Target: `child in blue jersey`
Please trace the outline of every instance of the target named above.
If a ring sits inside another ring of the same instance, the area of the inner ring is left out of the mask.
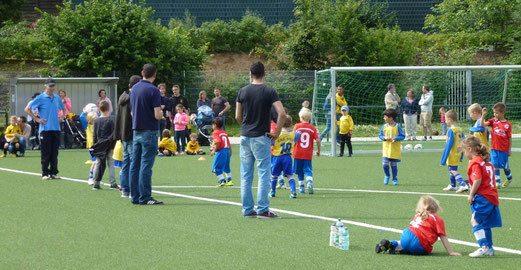
[[[458,163],[462,161],[463,155],[461,151],[458,147],[458,142],[464,138],[464,134],[461,128],[457,126],[457,118],[458,116],[456,111],[450,110],[445,114],[447,123],[449,127],[446,137],[446,144],[444,152],[441,160],[439,164],[443,166],[447,165],[448,167],[450,178],[450,184],[442,191],[456,191],[456,193],[461,193],[469,190],[467,185],[464,181],[462,177],[458,172]],[[459,183],[460,187],[456,189],[456,181]]]
[[[213,127],[214,131],[212,137],[213,135],[213,144],[211,154],[214,158],[212,166],[212,172],[216,174],[219,182],[218,187],[228,186],[233,186],[231,175],[230,164],[230,160],[232,152],[229,139],[227,133],[222,129],[224,122],[222,118],[216,117],[212,122]]]
[[[389,168],[391,165],[393,176],[393,185],[398,185],[398,180],[397,176],[398,174],[397,163],[401,161],[401,143],[400,141],[404,140],[405,136],[402,129],[400,125],[395,122],[397,115],[396,110],[392,109],[388,109],[383,112],[385,124],[382,127],[380,131],[379,137],[383,142],[383,169],[385,174],[384,181],[384,185],[388,185],[390,177],[390,172]]]
[[[296,198],[296,183],[293,175],[292,162],[293,145],[298,141],[298,134],[292,133],[292,119],[290,115],[287,115],[280,136],[273,142],[272,163],[271,165],[272,171],[271,190],[269,194],[270,197],[275,197],[276,189],[279,175],[283,172],[285,177],[287,177],[291,192],[290,198]]]
[[[475,136],[479,138],[482,144],[483,143],[489,150],[489,142],[488,144],[489,133],[482,120],[481,121],[482,115],[482,107],[477,103],[475,103],[468,107],[468,112],[473,121],[475,121],[475,122],[474,126],[470,128],[470,133]]]

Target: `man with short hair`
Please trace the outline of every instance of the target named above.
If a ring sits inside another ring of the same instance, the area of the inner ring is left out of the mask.
[[[156,77],[156,67],[152,64],[145,64],[142,71],[143,79],[133,86],[130,95],[130,101],[132,116],[133,142],[132,156],[130,168],[130,183],[131,203],[145,205],[158,205],[164,203],[151,198],[151,183],[152,171],[158,146],[157,137],[157,133],[159,129],[159,121],[162,117],[160,91],[152,84]]]
[[[58,155],[60,140],[60,121],[63,121],[58,116],[58,110],[64,110],[64,105],[59,96],[60,95],[54,94],[56,82],[51,78],[45,80],[45,91],[41,94],[35,97],[29,105],[25,108],[25,112],[36,122],[39,123],[39,133],[41,144],[41,154],[42,176],[42,180],[55,179],[61,179],[57,176],[58,172]],[[39,116],[36,116],[32,111],[38,109]]]
[[[276,139],[280,134],[286,118],[286,114],[277,93],[273,88],[269,87],[264,84],[265,71],[264,66],[261,62],[255,62],[250,68],[252,84],[241,88],[237,96],[236,105],[236,118],[241,127],[240,155],[241,163],[241,198],[243,207],[242,214],[246,217],[250,218],[254,217],[268,219],[278,218],[280,217],[269,210],[269,200],[268,196],[270,188],[271,174],[271,139]],[[254,209],[254,202],[252,192],[252,186],[255,161],[257,162],[258,174],[257,210]],[[277,127],[274,133],[270,133],[270,109],[273,106],[278,114]]]
[[[163,117],[160,121],[159,136],[161,141],[162,139],[162,131],[165,129],[169,129],[169,127],[167,119],[170,119],[171,109],[170,100],[166,95],[166,84],[161,82],[158,86],[160,92],[161,98],[161,108]]]
[[[432,140],[432,126],[431,122],[433,113],[432,111],[433,97],[433,92],[427,84],[422,87],[422,94],[419,103],[421,109],[420,120],[420,125],[423,127],[424,141],[428,140]]]
[[[225,114],[231,107],[227,99],[222,96],[221,97],[221,92],[220,88],[214,88],[215,99],[214,97],[211,102],[211,107],[214,113],[215,117],[220,117],[223,119],[223,123],[222,130],[225,130]]]

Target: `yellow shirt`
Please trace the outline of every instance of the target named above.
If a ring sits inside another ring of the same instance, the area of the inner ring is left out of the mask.
[[[196,141],[194,142],[190,141],[189,143],[188,141],[187,147],[187,151],[194,152],[194,153],[200,151],[200,146],[198,142]]]
[[[383,125],[380,132],[380,139],[383,140],[383,157],[391,159],[401,160],[401,141],[405,137],[401,126],[396,123],[392,127],[388,124]],[[385,137],[390,137],[395,139],[395,142],[385,141]]]
[[[447,166],[458,166],[459,163],[462,157],[462,152],[458,148],[459,141],[463,139],[464,135],[461,128],[456,126],[451,126],[447,133],[446,140],[447,144],[442,159],[441,165],[446,165],[442,163],[444,160]]]
[[[20,126],[16,125],[15,126],[11,125],[9,125],[6,129],[4,134],[6,139],[8,139],[15,138],[10,142],[12,143],[16,143],[19,141],[17,137],[13,136],[16,134],[22,135],[22,132]]]
[[[86,131],[86,148],[89,149],[92,147],[93,143],[93,124],[88,124]]]
[[[114,148],[113,155],[113,159],[119,161],[123,161],[123,147],[121,141],[122,140],[117,140],[117,141]]]
[[[350,115],[343,115],[338,122],[339,126],[339,133],[342,134],[346,134],[353,131],[354,125],[352,118]]]
[[[165,150],[169,150],[171,153],[175,153],[177,149],[177,146],[175,142],[169,137],[165,137],[160,141],[158,146],[165,149]]]
[[[486,127],[484,127],[485,129],[485,131],[481,132],[473,132],[473,135],[479,138],[482,143],[490,150],[489,144],[488,141],[488,137],[487,135],[488,131]],[[480,120],[477,120],[475,124],[474,123],[474,127],[479,127],[480,125]]]
[[[295,135],[296,134],[291,131],[282,131],[280,135],[275,141],[273,145],[273,150],[272,155],[275,156],[292,155],[293,151],[293,147],[295,143]]]
[[[341,107],[343,106],[347,106],[347,102],[344,96],[337,93],[336,94],[336,113],[339,114],[341,113]]]

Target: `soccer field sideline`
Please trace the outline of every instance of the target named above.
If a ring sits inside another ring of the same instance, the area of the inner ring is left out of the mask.
[[[235,206],[242,206],[242,204],[237,202],[228,201],[209,198],[188,195],[163,191],[152,190],[153,193],[188,199],[204,201]],[[269,208],[275,212],[302,217],[323,220],[333,222],[338,220],[335,218],[307,214],[294,211],[273,208]],[[386,227],[365,223],[342,219],[342,222],[348,224],[373,229],[384,231],[388,231],[401,234],[404,231],[398,229]],[[0,171],[30,175],[41,177],[41,173],[30,172],[0,167]],[[472,247],[478,247],[480,246],[476,243],[465,241],[449,238],[449,242]],[[499,247],[494,247],[495,250],[513,254],[521,255],[521,250]],[[61,177],[61,179],[74,182],[83,183],[88,183],[84,180],[66,177]],[[107,186],[109,184],[102,183]]]

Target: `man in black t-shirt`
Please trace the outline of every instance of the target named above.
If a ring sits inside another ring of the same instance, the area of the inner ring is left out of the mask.
[[[225,130],[225,114],[231,107],[227,99],[222,96],[221,95],[221,91],[218,87],[214,89],[215,98],[212,99],[211,103],[211,107],[214,113],[215,117],[221,117],[223,120],[223,124],[222,129]]]
[[[190,116],[190,110],[188,100],[182,95],[181,94],[179,85],[174,85],[172,88],[173,94],[170,99],[171,107],[171,111],[170,120],[172,124],[172,128],[173,126],[173,121],[177,112],[175,107],[179,104],[182,104],[185,108],[185,113]],[[189,136],[191,132],[188,129],[188,124],[185,131],[185,140],[189,141],[190,140]]]
[[[270,189],[271,171],[271,139],[275,139],[279,136],[286,117],[284,109],[277,93],[274,89],[265,85],[264,82],[265,73],[264,66],[261,62],[255,62],[250,68],[252,84],[241,88],[238,94],[236,102],[236,118],[241,127],[240,157],[241,161],[241,197],[243,208],[242,212],[245,217],[270,218],[278,218],[280,217],[269,210],[269,201],[268,194]],[[257,211],[254,210],[254,202],[252,192],[252,187],[254,167],[255,161],[257,161],[258,175]],[[273,106],[278,114],[277,127],[275,133],[269,133],[270,129],[270,109]]]

